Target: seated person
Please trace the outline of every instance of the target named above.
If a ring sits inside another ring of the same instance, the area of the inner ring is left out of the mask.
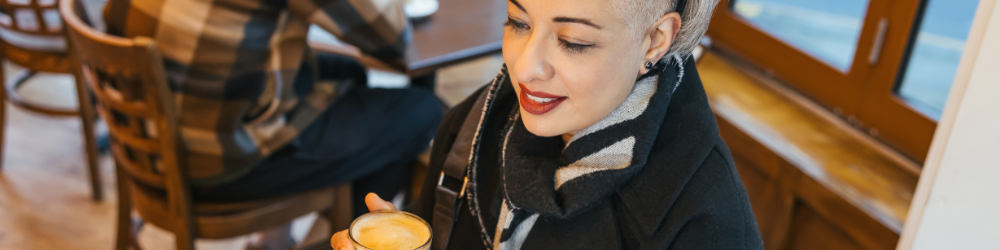
[[[306,42],[308,26],[315,24],[387,64],[405,71],[404,50],[409,40],[409,24],[398,1],[338,0],[109,0],[104,12],[108,33],[128,37],[151,37],[160,49],[177,108],[183,152],[181,162],[192,178],[193,198],[198,201],[242,201],[272,198],[352,182],[359,214],[366,212],[363,195],[371,191],[388,198],[396,194],[408,183],[410,163],[428,146],[442,116],[440,104],[429,89],[368,89],[365,68],[348,57],[314,54]]]
[[[761,237],[745,190],[726,145],[721,138],[694,63],[690,55],[705,32],[717,0],[508,0],[508,20],[503,45],[504,66],[495,81],[447,113],[433,145],[430,170],[421,195],[407,210],[431,223],[433,230],[432,249],[763,249]],[[333,249],[353,249],[345,230],[334,235],[331,242]],[[367,203],[371,210],[392,209],[391,205],[371,194]]]

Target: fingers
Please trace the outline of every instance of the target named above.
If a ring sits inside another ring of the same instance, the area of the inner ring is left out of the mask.
[[[365,202],[370,211],[390,210],[393,211],[397,210],[391,202],[388,202],[380,198],[377,194],[373,193],[369,193],[366,197]]]
[[[331,247],[335,250],[356,250],[348,237],[348,230],[344,230],[334,234],[331,238]]]
[[[397,210],[393,204],[382,199],[378,195],[374,193],[368,193],[365,199],[365,202],[370,211],[375,211],[388,210],[393,211]],[[349,238],[347,229],[342,231],[338,232],[331,237],[331,247],[336,250],[355,250],[355,249]]]

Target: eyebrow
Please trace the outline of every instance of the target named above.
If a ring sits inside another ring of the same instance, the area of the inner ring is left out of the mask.
[[[516,0],[509,0],[509,2],[510,2],[520,9],[521,10],[526,13],[527,13],[527,12],[524,7],[519,4]]]
[[[553,19],[554,22],[569,23],[577,23],[587,25],[593,27],[597,29],[602,29],[602,27],[586,19],[577,18],[565,17],[557,17]]]

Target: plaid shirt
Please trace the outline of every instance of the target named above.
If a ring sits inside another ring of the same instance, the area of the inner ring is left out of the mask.
[[[353,83],[353,79],[317,79],[317,70],[315,56],[307,45],[306,35],[310,24],[315,24],[358,48],[363,52],[392,65],[402,65],[405,46],[409,39],[409,26],[399,0],[109,0],[104,13],[109,33],[128,37],[145,36],[155,40],[161,51],[178,112],[182,145],[181,164],[185,166],[195,185],[222,183],[239,177],[272,152],[288,144]]]

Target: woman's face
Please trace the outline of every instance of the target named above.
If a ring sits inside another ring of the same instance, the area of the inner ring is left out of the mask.
[[[529,131],[539,136],[549,137],[576,132],[592,125],[610,114],[629,94],[646,61],[644,55],[649,47],[649,39],[634,39],[628,26],[610,8],[609,0],[508,0],[509,19],[506,25],[502,52],[515,90],[519,96],[522,120]]]

